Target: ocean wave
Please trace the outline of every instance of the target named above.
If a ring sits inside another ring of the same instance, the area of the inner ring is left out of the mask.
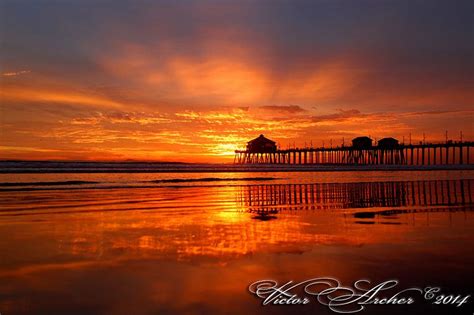
[[[179,178],[169,179],[165,179],[148,181],[146,182],[159,183],[178,183],[199,182],[208,182],[229,181],[266,181],[275,180],[279,178],[269,177],[256,177],[234,178],[219,178],[209,177],[207,178],[197,178],[185,179]]]
[[[76,185],[93,184],[97,184],[100,182],[92,181],[56,181],[54,182],[8,182],[0,183],[0,187],[10,187],[31,186],[49,186],[68,185]]]
[[[131,181],[123,183],[104,182],[92,181],[62,181],[40,182],[6,182],[0,183],[0,191],[25,191],[48,190],[64,190],[87,189],[119,189],[169,187],[192,187],[189,185],[184,185],[188,183],[196,183],[196,185],[202,186],[206,183],[218,182],[224,184],[208,184],[214,186],[228,186],[222,182],[247,181],[269,181],[279,179],[272,177],[255,177],[233,178],[226,178],[208,177],[206,178],[178,178],[164,179],[145,181]],[[83,185],[90,185],[88,186],[81,186]]]

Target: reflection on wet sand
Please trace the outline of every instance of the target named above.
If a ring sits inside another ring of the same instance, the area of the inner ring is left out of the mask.
[[[64,295],[72,287],[84,294],[79,304],[86,307],[84,313],[113,313],[173,312],[180,311],[192,313],[226,312],[235,298],[248,313],[254,313],[259,304],[245,293],[248,284],[262,278],[303,279],[308,276],[331,275],[351,280],[366,276],[368,272],[375,277],[409,274],[422,260],[429,259],[434,263],[418,276],[449,265],[451,274],[469,273],[465,266],[474,261],[473,254],[465,250],[472,245],[473,209],[472,180],[347,183],[172,187],[125,190],[121,189],[60,191],[37,191],[0,193],[0,248],[4,254],[0,264],[0,282],[7,285],[0,288],[0,311],[11,313],[66,313],[75,297]],[[123,305],[123,295],[139,306]],[[113,288],[121,294],[113,295],[103,288]],[[216,299],[208,300],[205,294],[212,291]],[[451,275],[440,274],[441,280],[450,279]],[[63,299],[50,299],[62,294]],[[183,289],[187,294],[176,293]],[[356,224],[361,222],[378,224]]]
[[[428,181],[369,182],[363,183],[332,183],[298,184],[256,185],[243,187],[238,196],[238,201],[246,211],[258,214],[263,218],[276,218],[275,214],[283,210],[319,210],[388,207],[410,207],[410,211],[443,206],[447,209],[455,210],[455,206],[472,205],[473,199],[472,188],[474,184],[474,180],[447,180],[441,181],[432,180]],[[396,213],[404,213],[402,210]]]
[[[47,253],[62,255],[77,255],[95,259],[132,256],[136,258],[163,258],[181,260],[192,260],[201,257],[212,258],[217,261],[224,261],[257,252],[302,252],[317,244],[335,244],[356,245],[385,242],[389,236],[392,242],[402,241],[413,225],[425,221],[424,217],[415,222],[413,216],[398,216],[402,214],[428,211],[432,217],[434,211],[472,210],[472,180],[454,180],[450,181],[425,181],[265,185],[142,189],[135,189],[124,195],[122,190],[59,192],[29,192],[27,198],[20,197],[26,193],[16,192],[16,206],[12,199],[4,202],[2,233],[12,235],[36,235],[32,247]],[[353,223],[370,223],[374,222],[388,225],[382,229],[369,231]],[[450,224],[450,220],[440,220],[439,224]],[[29,256],[39,252],[31,248]],[[9,246],[4,239],[2,244],[5,248]],[[387,226],[395,223],[402,226],[396,227]],[[372,220],[380,215],[379,221]],[[387,232],[397,232],[390,236]],[[17,256],[14,252],[10,260]]]

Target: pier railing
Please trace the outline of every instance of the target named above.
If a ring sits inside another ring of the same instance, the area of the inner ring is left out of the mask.
[[[347,147],[343,146],[339,147],[301,148],[297,148],[282,150],[277,150],[273,152],[253,152],[245,150],[235,150],[234,164],[331,164],[364,165],[436,165],[459,164],[471,164],[471,156],[474,152],[474,142],[450,142],[444,143],[410,144],[408,145],[402,144],[392,148],[384,148],[377,146],[366,148]]]

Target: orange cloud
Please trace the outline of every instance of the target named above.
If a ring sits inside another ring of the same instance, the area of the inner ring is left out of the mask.
[[[30,73],[32,71],[28,70],[23,70],[19,71],[13,72],[8,72],[2,73],[2,76],[7,76],[5,77],[13,76],[17,76]]]
[[[124,107],[125,105],[116,101],[99,96],[91,95],[91,94],[68,91],[52,90],[29,87],[3,86],[0,92],[0,97],[5,101],[19,101],[42,102],[50,102],[62,104],[73,104],[91,106],[97,107],[118,108]]]
[[[260,108],[271,112],[274,112],[288,114],[302,113],[307,111],[301,107],[297,105],[266,105],[264,106],[260,106]]]
[[[225,59],[198,61],[193,61],[180,59],[176,59],[171,61],[169,65],[170,75],[177,83],[180,92],[192,97],[208,96],[212,98],[216,97],[229,103],[235,103],[239,104],[253,102],[261,97],[267,92],[268,86],[267,78],[257,68],[239,60]]]
[[[440,125],[429,122],[435,117],[451,123],[441,128],[457,128],[459,121],[472,114],[461,107],[450,110],[424,110],[400,108],[376,111],[368,109],[368,105],[386,99],[384,90],[359,106],[357,99],[367,96],[368,88],[358,91],[358,84],[363,83],[371,69],[356,66],[357,62],[351,59],[337,58],[316,64],[308,63],[306,67],[297,67],[286,76],[270,70],[254,60],[249,48],[242,48],[234,55],[214,55],[208,51],[199,56],[177,56],[158,58],[141,46],[131,46],[98,62],[111,82],[127,82],[122,84],[104,86],[77,84],[71,81],[32,76],[20,84],[4,81],[0,93],[3,108],[10,123],[4,125],[2,144],[6,147],[4,157],[49,158],[55,154],[59,157],[73,159],[131,159],[195,161],[231,161],[234,149],[243,147],[247,141],[262,133],[277,141],[281,147],[310,145],[319,146],[332,140],[336,146],[344,138],[348,139],[363,134],[375,137],[389,136],[402,137],[420,130],[433,137]],[[72,105],[66,114],[57,109],[60,105]],[[346,96],[355,97],[351,102],[338,104]],[[407,97],[400,93],[394,100],[402,102]],[[25,125],[24,120],[36,122]],[[37,147],[34,143],[41,143],[43,147]],[[37,127],[48,124],[48,128]],[[17,110],[15,106],[24,106]]]
[[[77,117],[72,119],[70,123],[76,125],[98,124],[104,122],[117,123],[140,124],[140,125],[155,124],[163,123],[173,121],[163,115],[154,114],[142,112],[133,112],[113,111],[111,112],[97,112],[95,115],[87,117]]]
[[[4,131],[4,158],[15,156],[32,158],[58,156],[73,159],[118,159],[167,160],[195,162],[231,161],[235,149],[243,147],[248,140],[263,132],[284,148],[293,143],[298,147],[308,145],[321,146],[323,140],[328,146],[331,138],[334,146],[340,144],[344,136],[347,142],[353,137],[363,134],[378,138],[385,136],[407,137],[409,133],[415,131],[405,119],[420,119],[425,115],[445,117],[450,114],[456,122],[467,113],[421,113],[413,112],[391,113],[367,113],[356,109],[340,110],[334,113],[316,115],[312,112],[292,117],[281,117],[270,120],[259,111],[251,107],[247,110],[225,108],[208,111],[185,111],[173,113],[159,114],[136,112],[104,111],[95,113],[91,116],[73,117],[68,120],[60,121],[46,130],[26,126],[20,131],[13,125],[6,125]],[[426,133],[429,138],[434,139],[432,134]],[[20,139],[30,139],[29,144]]]

